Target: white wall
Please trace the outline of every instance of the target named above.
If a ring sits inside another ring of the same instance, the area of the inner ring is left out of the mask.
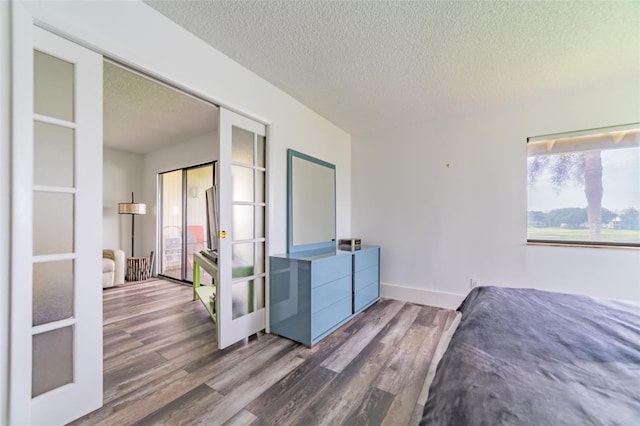
[[[105,147],[103,151],[103,248],[119,248],[125,251],[126,258],[131,256],[131,215],[118,215],[118,203],[131,202],[131,192],[134,192],[136,202],[147,202],[144,197],[143,182],[143,168],[144,164],[143,155]],[[143,255],[144,230],[142,226],[142,216],[136,216],[136,225],[134,254]]]
[[[437,117],[413,124],[353,138],[353,234],[367,242],[382,245],[381,276],[383,295],[453,308],[470,289],[470,278],[479,278],[483,284],[536,288],[604,297],[640,301],[640,251],[629,249],[606,249],[526,246],[526,138],[530,136],[636,122],[640,121],[640,78],[632,76],[626,79],[595,83],[590,86],[542,94],[497,108],[493,107],[457,117]]]
[[[45,27],[54,29],[114,59],[196,93],[217,103],[270,125],[267,154],[269,163],[268,180],[269,216],[268,220],[269,254],[286,252],[286,149],[292,148],[336,165],[337,173],[337,236],[351,236],[351,138],[348,134],[282,91],[222,54],[141,2],[122,2],[96,1],[92,2],[30,2],[25,5]],[[145,231],[151,226],[145,221]]]
[[[156,244],[158,233],[158,208],[159,203],[158,184],[158,174],[164,172],[197,165],[217,160],[218,148],[218,138],[217,131],[201,135],[190,140],[172,145],[145,155],[144,160],[144,194],[148,207],[147,215],[141,221],[144,227],[144,243],[143,252],[148,253],[153,250],[160,254],[159,248]],[[156,269],[159,263],[156,259]]]

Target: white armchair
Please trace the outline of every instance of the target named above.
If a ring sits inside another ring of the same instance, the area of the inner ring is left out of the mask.
[[[124,284],[125,278],[125,255],[123,250],[117,249],[104,249],[103,252],[103,288],[114,287],[112,286]]]

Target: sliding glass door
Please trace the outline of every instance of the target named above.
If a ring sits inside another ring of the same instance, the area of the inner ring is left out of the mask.
[[[168,277],[187,282],[193,282],[193,253],[207,248],[207,218],[205,191],[214,184],[214,163],[207,164],[172,171],[160,174],[161,197],[160,201],[161,223],[160,235],[161,249],[158,257],[160,274]],[[205,284],[213,282],[211,277],[202,270],[201,282]]]
[[[161,247],[159,259],[159,274],[179,280],[182,278],[182,260],[183,256],[182,247],[182,241],[183,217],[182,213],[183,197],[182,185],[183,175],[182,169],[170,172],[164,173],[160,175],[161,194],[161,233],[160,237]]]

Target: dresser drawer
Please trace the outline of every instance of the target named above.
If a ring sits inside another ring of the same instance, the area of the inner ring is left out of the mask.
[[[351,276],[352,270],[351,256],[345,255],[338,255],[330,258],[317,261],[314,261],[311,265],[311,279],[312,287],[316,287],[321,285],[347,276]]]
[[[358,271],[354,273],[354,290],[356,291],[379,281],[379,269],[378,265],[374,265],[374,266]]]
[[[353,253],[354,259],[354,270],[355,272],[374,266],[379,265],[379,248],[373,248],[371,249],[365,249],[361,251],[357,251]]]
[[[312,314],[311,320],[312,340],[317,336],[327,331],[337,324],[349,317],[352,313],[352,297],[350,295],[317,312]]]
[[[379,297],[379,285],[377,282],[355,292],[354,297],[354,309],[356,312],[360,310],[367,305]]]
[[[346,297],[350,297],[352,293],[352,283],[350,275],[314,288],[313,287],[311,297],[312,313],[315,313],[337,302]]]

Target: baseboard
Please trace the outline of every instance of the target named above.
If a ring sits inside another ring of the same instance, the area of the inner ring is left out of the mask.
[[[410,302],[425,305],[449,309],[457,309],[465,297],[465,295],[422,289],[417,288],[385,283],[381,283],[381,297],[386,298]]]

